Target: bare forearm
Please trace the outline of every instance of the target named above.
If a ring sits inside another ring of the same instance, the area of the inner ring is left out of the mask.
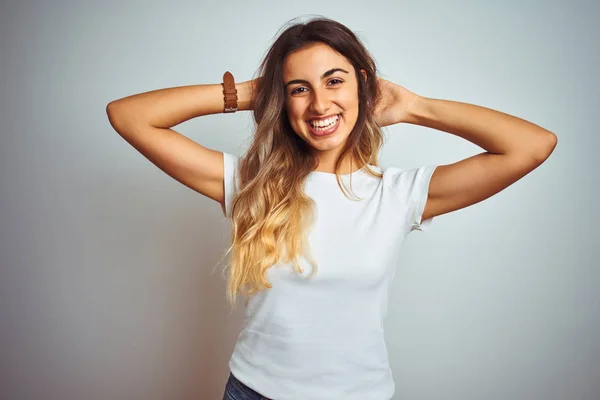
[[[133,95],[111,102],[107,107],[107,112],[120,122],[148,124],[160,128],[170,128],[193,118],[205,115],[223,113],[224,105],[223,88],[221,84],[207,84],[203,85],[196,85],[175,87],[156,90]],[[238,99],[238,110],[252,110],[252,97],[250,81],[236,84]]]
[[[409,111],[408,123],[425,126],[453,134],[461,137],[481,147],[491,153],[502,154],[537,151],[551,148],[557,139],[553,133],[535,124],[517,117],[487,108],[471,104],[452,101],[420,97],[412,106]]]

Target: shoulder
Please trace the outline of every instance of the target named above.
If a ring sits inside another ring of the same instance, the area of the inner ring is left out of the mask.
[[[407,200],[413,197],[419,197],[423,192],[427,193],[430,180],[436,167],[435,165],[426,165],[422,166],[407,168],[402,168],[394,166],[383,168],[383,184],[391,190],[402,200]]]

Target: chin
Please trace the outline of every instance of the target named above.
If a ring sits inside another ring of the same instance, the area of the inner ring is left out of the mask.
[[[338,135],[337,133],[328,138],[321,139],[317,139],[313,137],[310,133],[308,133],[310,142],[309,142],[311,146],[320,150],[329,150],[341,147],[346,141],[349,135]]]

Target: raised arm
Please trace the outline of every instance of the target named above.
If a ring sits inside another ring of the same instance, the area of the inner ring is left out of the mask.
[[[223,157],[222,152],[209,149],[175,131],[172,127],[195,117],[224,112],[223,87],[219,84],[207,84],[167,88],[133,95],[108,103],[106,110],[111,126],[131,145],[160,169],[181,183],[223,205],[224,199],[223,176]],[[257,81],[253,80],[236,84],[238,99],[238,110],[252,110],[252,90]]]
[[[451,164],[438,166],[433,173],[429,186],[428,197],[422,216],[424,220],[469,206],[484,200],[500,192],[526,175],[542,164],[552,153],[557,143],[557,135],[533,123],[499,111],[476,105],[453,101],[428,98],[420,96],[397,84],[380,79],[379,83],[382,93],[382,99],[376,110],[376,117],[382,126],[404,122],[432,128],[461,137],[481,147],[486,151]]]

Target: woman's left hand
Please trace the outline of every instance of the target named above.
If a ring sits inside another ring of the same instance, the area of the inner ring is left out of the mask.
[[[421,97],[405,88],[392,82],[378,77],[377,80],[381,94],[381,98],[375,109],[375,116],[380,126],[387,126],[403,122],[413,122],[410,113],[412,107]]]

